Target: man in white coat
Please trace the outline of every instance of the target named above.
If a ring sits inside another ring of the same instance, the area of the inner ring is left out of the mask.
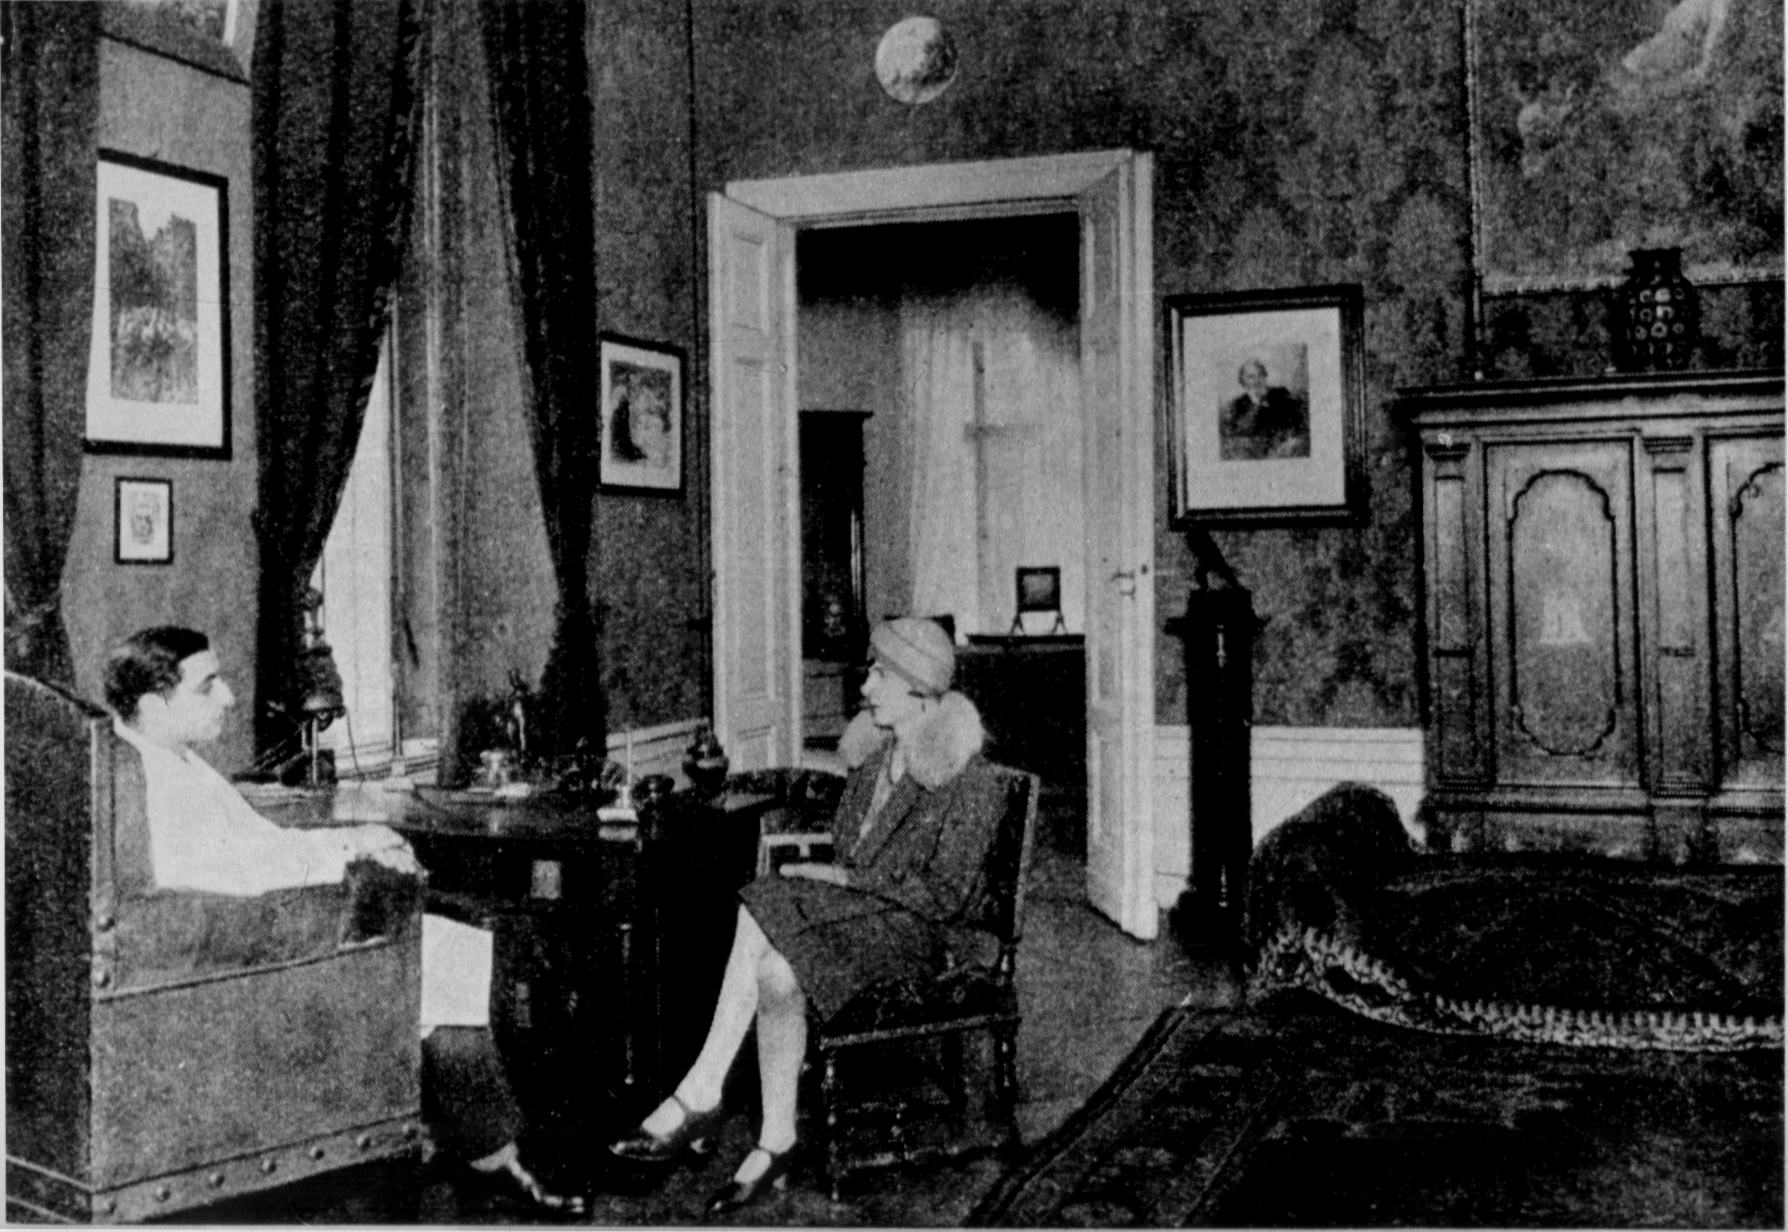
[[[118,735],[142,757],[153,876],[158,887],[248,897],[286,888],[339,883],[354,859],[371,859],[402,874],[422,874],[413,853],[400,835],[381,824],[312,829],[285,829],[260,816],[227,780],[193,750],[220,737],[225,713],[235,701],[205,634],[177,626],[158,626],[135,633],[108,654],[103,689]],[[509,1181],[527,1201],[544,1210],[581,1212],[582,1200],[552,1193],[522,1165],[516,1141],[522,1119],[488,1029],[424,1022],[425,1096],[431,1097],[439,1132],[479,1175]],[[488,1004],[488,966],[451,961],[467,926],[425,915],[422,976],[424,1005]],[[468,970],[478,971],[482,987],[465,989]]]

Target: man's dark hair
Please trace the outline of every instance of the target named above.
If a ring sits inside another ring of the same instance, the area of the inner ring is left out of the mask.
[[[103,685],[105,700],[114,712],[128,721],[134,719],[140,698],[149,694],[167,695],[180,683],[182,661],[211,648],[206,634],[188,628],[170,625],[153,627],[136,632],[109,652],[105,665]]]

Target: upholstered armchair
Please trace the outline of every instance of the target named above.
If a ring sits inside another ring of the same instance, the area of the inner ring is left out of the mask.
[[[7,1209],[13,1218],[130,1221],[166,1215],[352,1164],[420,1150],[420,900],[417,883],[359,862],[344,884],[282,891],[250,898],[158,890],[151,871],[141,757],[114,734],[106,714],[35,681],[5,674]]]

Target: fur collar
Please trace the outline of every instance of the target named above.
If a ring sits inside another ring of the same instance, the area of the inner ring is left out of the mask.
[[[956,776],[982,748],[986,737],[979,713],[970,699],[955,691],[946,693],[915,733],[906,750],[908,771],[925,788],[934,790]],[[892,734],[875,726],[867,708],[856,715],[839,741],[839,751],[848,768],[856,769],[893,740]]]

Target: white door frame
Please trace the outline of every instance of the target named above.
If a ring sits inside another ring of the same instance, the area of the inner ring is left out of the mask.
[[[794,228],[824,228],[1052,213],[1079,213],[1079,197],[1125,165],[1149,163],[1147,157],[1124,148],[1013,159],[924,165],[727,182],[725,195]],[[1144,759],[1143,772],[1129,777],[1130,790],[1125,809],[1133,849],[1147,854],[1138,864],[1141,899],[1153,904],[1154,803],[1153,798],[1154,658],[1152,510],[1155,490],[1153,464],[1155,365],[1154,291],[1151,274],[1146,285],[1126,289],[1137,298],[1131,309],[1149,343],[1130,378],[1142,395],[1128,399],[1131,420],[1124,425],[1132,464],[1147,467],[1148,475],[1138,477],[1150,509],[1150,541],[1135,546],[1139,558],[1130,564],[1142,601],[1136,605],[1135,653],[1124,686],[1127,710],[1135,719],[1129,757]],[[1153,910],[1146,920],[1120,921],[1137,936],[1153,936]],[[799,697],[796,693],[795,732],[800,731]],[[1152,224],[1152,202],[1140,203]],[[788,352],[792,353],[794,322],[790,319]],[[798,538],[798,521],[791,520],[788,533]],[[791,613],[792,628],[800,628],[799,612]],[[798,542],[788,558],[799,562]],[[725,512],[717,508],[712,519],[718,524]]]
[[[1136,156],[1132,151],[1119,149],[1002,160],[938,164],[729,182],[725,194],[763,213],[801,227],[834,227],[1039,213],[1074,212],[1078,195]]]

